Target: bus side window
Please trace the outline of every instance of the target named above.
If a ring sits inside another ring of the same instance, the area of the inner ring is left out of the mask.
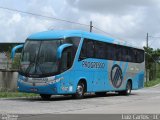
[[[134,57],[133,62],[136,63],[137,63],[139,58],[138,57],[138,50],[134,49],[133,52]]]
[[[84,39],[82,46],[80,56],[82,58],[86,58],[87,54],[86,56],[86,48],[87,50],[86,45],[86,41]]]
[[[144,51],[142,50],[140,50],[140,62],[144,62]]]
[[[129,50],[130,62],[134,62],[134,49],[133,48],[129,48]]]
[[[144,62],[144,51],[142,50],[137,50],[137,61],[135,62],[140,63]]]
[[[122,54],[121,59],[123,61],[127,61],[127,52],[125,47],[122,47],[121,54]]]
[[[93,46],[94,48],[93,43],[93,41],[88,41],[87,44],[86,48],[87,47],[86,51],[87,49],[86,53],[87,51],[87,58],[93,58],[94,56],[94,51]]]
[[[117,59],[115,60],[120,61],[122,56],[121,55],[122,51],[121,53],[121,46],[117,45],[116,44],[115,50],[116,54],[115,52],[116,58]]]
[[[115,60],[115,48],[113,44],[108,44],[107,42],[106,46],[107,50],[107,59],[110,60]]]
[[[89,58],[93,58],[94,56],[94,50],[93,46],[94,48],[93,44],[94,45],[92,40],[90,40],[84,39],[84,41],[81,49],[80,58],[82,59]]]
[[[106,47],[105,49],[105,43],[97,41],[93,42],[95,43],[95,58],[102,59],[106,59],[106,49],[105,51]]]
[[[131,62],[131,58],[130,49],[129,47],[126,47],[126,60],[127,62]]]

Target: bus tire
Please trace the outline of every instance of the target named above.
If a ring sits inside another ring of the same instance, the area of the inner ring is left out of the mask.
[[[103,96],[106,96],[106,92],[95,92],[96,96],[101,96],[99,97]]]
[[[85,86],[83,82],[79,82],[76,89],[76,92],[73,96],[74,98],[79,99],[83,99],[84,98]]]
[[[44,100],[50,100],[51,96],[52,95],[46,94],[40,94],[41,98]]]
[[[121,95],[130,95],[131,94],[132,86],[131,81],[128,81],[126,85],[126,90],[122,91],[117,92]]]

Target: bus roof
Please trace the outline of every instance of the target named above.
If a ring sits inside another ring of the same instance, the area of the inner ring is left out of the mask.
[[[80,30],[52,30],[48,31],[40,32],[32,34],[28,37],[28,39],[35,40],[41,40],[39,41],[43,40],[54,39],[52,40],[61,38],[74,37],[81,37],[91,39],[100,41],[105,42],[116,44],[127,46],[129,46],[133,47],[133,46],[132,45],[127,43],[126,41],[122,41],[121,39],[121,41],[113,38],[98,34],[90,32],[88,32]],[[134,47],[135,49],[136,48],[138,47]]]

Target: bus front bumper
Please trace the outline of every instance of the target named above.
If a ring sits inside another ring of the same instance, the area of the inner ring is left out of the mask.
[[[22,81],[18,81],[17,83],[17,87],[18,91],[23,92],[31,93],[44,94],[57,94],[58,92],[57,87],[58,89],[58,84],[54,84],[40,83],[31,83]]]

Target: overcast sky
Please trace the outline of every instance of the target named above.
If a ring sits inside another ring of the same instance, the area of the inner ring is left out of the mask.
[[[3,7],[11,8],[20,10],[57,18],[69,20],[82,23],[87,24],[92,20],[93,22],[93,26],[105,31],[111,34],[115,37],[134,44],[135,45],[141,47],[145,45],[146,39],[146,33],[148,32],[150,36],[156,37],[160,37],[160,0],[0,0],[0,6]],[[85,30],[89,31],[89,28],[84,26],[67,23],[53,20],[46,19],[25,14],[10,11],[6,10],[0,9],[0,42],[24,42],[27,37],[32,33],[52,29],[76,29]],[[149,37],[149,43],[150,47],[156,48],[160,48],[160,38],[155,38]],[[93,32],[104,34],[104,33],[94,29]]]

